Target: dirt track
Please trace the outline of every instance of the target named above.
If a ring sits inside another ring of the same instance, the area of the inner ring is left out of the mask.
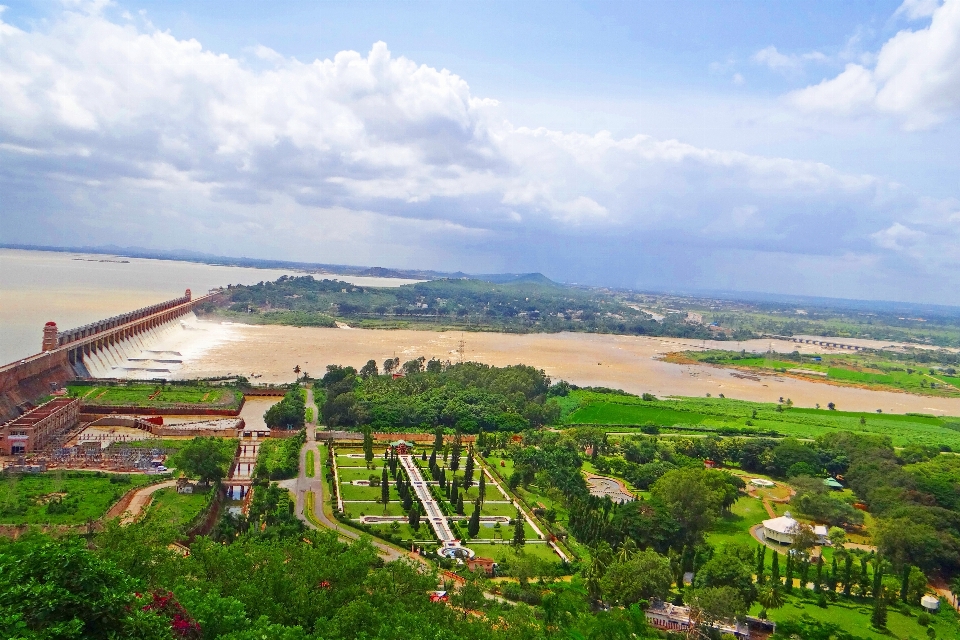
[[[458,361],[457,346],[462,337],[465,344],[464,359],[497,365],[528,364],[544,369],[552,378],[562,378],[582,386],[608,386],[636,393],[649,392],[659,395],[703,396],[708,393],[746,400],[776,402],[780,397],[791,398],[797,406],[810,407],[834,402],[842,410],[926,413],[960,415],[960,398],[939,398],[824,384],[780,376],[763,376],[758,380],[734,377],[731,370],[702,365],[680,365],[663,362],[657,358],[669,352],[715,345],[730,349],[793,351],[798,348],[805,353],[829,351],[812,346],[766,340],[714,343],[692,340],[574,333],[517,335],[513,334],[309,328],[235,325],[234,339],[212,347],[198,360],[186,360],[179,376],[186,377],[222,375],[232,373],[263,375],[256,382],[291,382],[295,377],[293,369],[296,364],[316,376],[323,373],[328,363],[361,366],[369,359],[383,360],[395,356],[403,361],[421,356]]]

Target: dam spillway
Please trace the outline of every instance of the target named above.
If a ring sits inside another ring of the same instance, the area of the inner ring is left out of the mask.
[[[188,288],[184,296],[66,331],[59,331],[54,322],[48,322],[44,327],[41,352],[0,368],[0,422],[17,417],[34,401],[75,378],[130,377],[161,378],[169,376],[171,366],[177,366],[181,359],[177,351],[159,350],[150,348],[173,331],[183,330],[190,321],[195,321],[193,307],[214,297],[216,293],[194,298]]]

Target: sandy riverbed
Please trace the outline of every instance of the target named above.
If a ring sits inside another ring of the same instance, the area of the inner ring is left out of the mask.
[[[185,360],[178,376],[183,378],[232,374],[261,375],[257,382],[290,382],[296,377],[292,370],[296,365],[318,377],[329,363],[360,366],[372,357],[379,363],[395,355],[403,361],[421,356],[456,361],[459,340],[465,343],[464,359],[500,366],[523,363],[543,368],[553,379],[565,379],[581,386],[608,386],[636,393],[649,392],[659,395],[703,396],[707,393],[745,400],[776,402],[780,397],[791,398],[796,405],[807,407],[834,402],[840,410],[935,413],[960,416],[960,399],[936,398],[829,385],[779,376],[764,376],[758,381],[733,377],[731,370],[701,365],[674,365],[656,359],[666,352],[706,347],[763,351],[770,347],[777,351],[829,352],[819,347],[766,340],[749,341],[740,343],[573,333],[520,335],[484,333],[307,328],[276,326],[231,325],[233,339],[210,347],[201,358]]]

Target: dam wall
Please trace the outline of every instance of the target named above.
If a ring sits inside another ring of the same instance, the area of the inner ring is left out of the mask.
[[[49,322],[44,326],[42,352],[0,367],[0,423],[15,418],[31,408],[33,402],[74,379],[107,376],[109,372],[148,349],[149,344],[174,328],[178,319],[187,314],[191,314],[195,305],[211,299],[216,293],[193,299],[189,288],[182,297],[82,327],[62,332],[58,331],[55,323]],[[159,357],[150,361],[162,361],[162,352]]]

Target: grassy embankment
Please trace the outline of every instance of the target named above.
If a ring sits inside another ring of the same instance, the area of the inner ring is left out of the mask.
[[[149,484],[155,480],[156,476],[108,474],[95,472],[65,471],[58,470],[38,474],[6,475],[0,481],[0,524],[42,524],[65,525],[81,524],[101,517],[124,493],[133,488]]]
[[[68,394],[72,397],[80,397],[84,406],[137,406],[161,408],[176,405],[195,405],[199,407],[208,406],[219,408],[236,408],[242,399],[242,395],[234,389],[226,387],[190,386],[185,385],[165,386],[154,384],[132,384],[121,386],[109,386],[67,385]]]
[[[823,355],[817,357],[773,353],[771,357],[727,351],[705,351],[673,354],[667,359],[674,361],[693,361],[763,373],[782,373],[817,382],[874,389],[899,391],[922,395],[949,397],[960,397],[960,378],[955,367],[936,364],[893,360],[869,353]]]
[[[203,511],[210,501],[210,493],[201,493],[183,494],[177,493],[175,488],[159,489],[154,493],[145,520],[161,523],[179,529],[188,524]]]
[[[949,447],[960,452],[960,418],[914,414],[900,415],[799,408],[719,398],[666,398],[647,402],[636,396],[605,394],[586,391],[574,391],[565,399],[567,406],[566,423],[605,426],[612,432],[633,432],[656,427],[660,433],[693,433],[752,436],[786,436],[810,438],[841,430],[874,435],[890,435],[895,446],[918,444]]]

